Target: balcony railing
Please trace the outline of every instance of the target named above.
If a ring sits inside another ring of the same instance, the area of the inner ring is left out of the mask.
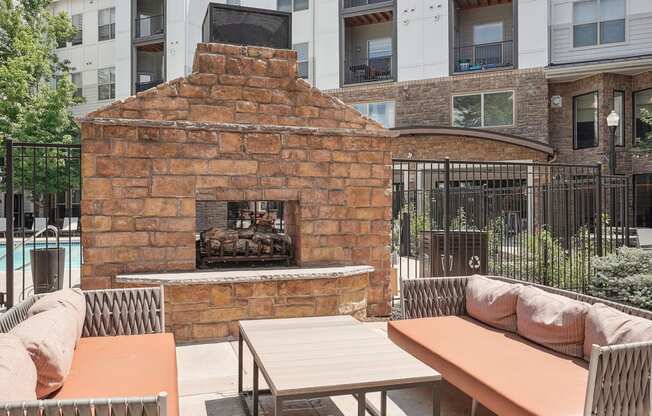
[[[148,90],[149,89],[155,87],[160,84],[164,82],[163,80],[156,80],[154,81],[143,82],[137,83],[135,84],[136,93]]]
[[[365,6],[374,5],[382,3],[392,3],[392,0],[343,0],[343,7],[346,8],[352,8]]]
[[[371,82],[393,80],[392,60],[392,56],[383,57],[372,58],[359,62],[345,64],[345,84],[353,84]]]
[[[135,37],[140,38],[163,34],[164,32],[164,19],[165,17],[162,13],[161,15],[157,15],[138,18],[135,19]]]
[[[460,72],[477,71],[512,66],[514,61],[513,58],[513,40],[506,41],[464,46],[454,48],[455,61],[455,72]]]

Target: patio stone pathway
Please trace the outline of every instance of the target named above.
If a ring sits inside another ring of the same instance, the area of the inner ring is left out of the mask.
[[[245,416],[237,392],[237,342],[221,342],[184,345],[177,348],[180,396],[180,410],[182,416]],[[356,414],[357,406],[356,401],[349,395],[336,397],[288,402],[285,407],[284,416],[347,416]],[[407,390],[388,392],[388,416],[418,416],[431,414],[431,394],[429,389],[408,389]],[[442,390],[442,416],[464,416],[470,414],[471,399],[450,385],[445,384]],[[245,360],[245,386],[250,386],[252,361],[248,351]],[[271,399],[263,395],[261,416],[271,415]],[[365,324],[369,325],[386,334],[386,322],[374,322]],[[481,416],[491,416],[494,414],[481,407],[476,415]],[[379,403],[379,393],[370,395],[371,402]],[[265,381],[261,376],[262,389]]]

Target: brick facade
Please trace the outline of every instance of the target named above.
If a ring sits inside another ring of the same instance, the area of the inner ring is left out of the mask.
[[[625,113],[621,121],[624,125],[625,147],[616,146],[616,173],[629,175],[634,174],[652,172],[652,156],[648,153],[637,152],[632,146],[633,142],[633,93],[648,88],[652,88],[652,71],[634,76],[629,76],[603,73],[571,82],[557,83],[550,83],[549,93],[551,97],[557,95],[562,97],[562,108],[550,108],[550,142],[558,155],[556,161],[570,163],[603,163],[604,173],[608,172],[609,166],[608,162],[610,131],[606,122],[606,118],[613,108],[614,90],[625,91]],[[598,91],[598,147],[573,150],[573,97],[589,93]]]
[[[429,126],[447,127],[451,126],[452,96],[458,94],[510,90],[515,92],[515,122],[513,127],[490,128],[489,131],[519,136],[526,139],[547,143],[548,139],[548,83],[544,76],[543,68],[535,69],[496,71],[459,75],[425,80],[355,86],[327,91],[347,103],[354,103],[374,101],[395,101],[395,120],[397,128],[420,126]]]
[[[376,270],[364,278],[367,312],[372,315],[389,314],[389,250],[391,203],[390,173],[391,169],[390,133],[336,99],[322,93],[296,77],[296,54],[290,51],[200,43],[195,59],[193,75],[170,82],[92,113],[82,120],[82,168],[83,174],[82,217],[84,257],[81,286],[87,289],[112,287],[116,275],[127,273],[189,271],[195,270],[196,201],[276,200],[289,202],[297,208],[296,261],[298,266],[333,265],[371,265]]]

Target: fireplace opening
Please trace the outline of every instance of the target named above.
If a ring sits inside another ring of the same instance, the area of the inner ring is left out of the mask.
[[[287,201],[258,201],[197,201],[197,228],[199,232],[196,244],[197,256],[197,268],[204,269],[226,267],[249,267],[273,265],[291,265],[294,261],[295,234],[296,228],[294,217],[294,204]]]

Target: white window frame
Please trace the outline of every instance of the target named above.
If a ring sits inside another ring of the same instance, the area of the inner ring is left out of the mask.
[[[394,128],[396,125],[396,102],[393,100],[383,100],[379,101],[371,101],[351,103],[351,105],[362,114],[370,119],[369,105],[378,104],[391,104],[391,111],[389,112],[390,120],[389,126],[384,126],[387,128]],[[357,109],[355,106],[365,106],[365,111],[363,112]]]
[[[451,96],[450,107],[451,126],[461,128],[484,129],[512,127],[516,126],[516,118],[517,114],[516,109],[516,97],[515,90],[506,89],[506,90],[485,91],[459,94],[454,94]],[[497,94],[498,93],[512,93],[512,124],[504,125],[485,126],[485,122],[484,95]],[[455,125],[454,110],[454,99],[458,97],[472,96],[476,96],[481,95],[481,105],[480,109],[481,115],[481,125],[477,127],[473,127],[459,126]]]
[[[310,80],[311,70],[311,61],[310,57],[311,47],[311,43],[309,42],[301,42],[297,43],[294,43],[292,47],[294,51],[295,49],[299,45],[304,45],[305,43],[307,50],[307,55],[305,60],[300,60],[298,54],[297,55],[297,65],[303,63],[307,63],[308,68],[308,72],[306,77],[302,79]]]
[[[98,42],[103,42],[113,40],[115,39],[116,11],[115,7],[106,7],[108,8],[99,9],[98,12]],[[109,25],[113,25],[113,36],[108,38],[109,39],[99,39],[99,30],[102,26],[106,26]],[[110,18],[110,23],[106,25],[101,25],[100,17],[103,11],[104,12],[108,10],[109,16],[113,18],[111,22]]]
[[[290,10],[287,12],[291,13],[296,12],[305,11],[310,9],[310,0],[308,0],[308,7],[304,9],[297,10],[295,4],[295,0],[289,0],[291,4]],[[279,0],[276,0],[276,9],[279,11],[284,11],[279,8]]]
[[[70,16],[71,22],[76,29],[78,27],[74,25],[73,20],[76,16],[79,16],[80,22],[80,27],[76,30],[81,34],[80,38],[80,42],[76,44],[73,44],[73,40],[71,39],[68,43],[72,46],[80,46],[84,44],[84,32],[83,28],[84,24],[84,14],[82,13],[77,13],[75,14]],[[76,33],[74,37],[72,38],[76,37]]]
[[[494,22],[479,23],[473,25],[473,44],[474,46],[486,44],[491,44],[503,42],[505,41],[505,26],[504,21],[496,21]],[[482,27],[495,26],[499,25],[501,29],[501,38],[499,41],[487,42],[479,43],[476,39],[476,28]]]
[[[103,68],[98,68],[97,71],[97,77],[98,101],[104,101],[115,100],[116,94],[115,90],[117,82],[116,81],[115,71],[115,67],[105,67]],[[114,76],[114,81],[112,84],[111,82],[107,84],[100,84],[100,79],[99,75],[100,71],[104,71],[102,70],[113,70]],[[114,85],[113,90],[113,97],[109,96],[109,98],[100,98],[99,90],[101,85],[109,85],[109,91],[111,91],[110,85]]]
[[[623,0],[625,9],[624,12],[624,40],[620,42],[605,43],[601,43],[600,34],[600,27],[602,22],[600,14],[598,15],[597,26],[597,43],[593,45],[575,47],[575,41],[574,37],[575,33],[574,28],[576,26],[574,12],[575,4],[587,1],[588,0],[573,0],[571,3],[571,16],[570,31],[571,43],[570,48],[573,50],[586,50],[598,48],[606,48],[614,46],[623,46],[628,44],[629,34],[628,4],[627,0]],[[598,5],[598,13],[600,9],[600,0],[596,0]]]

